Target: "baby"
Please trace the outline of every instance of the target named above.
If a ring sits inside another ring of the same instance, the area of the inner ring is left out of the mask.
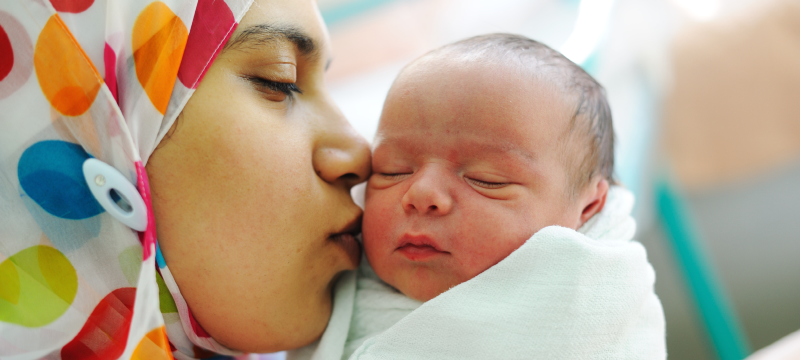
[[[519,35],[493,34],[463,40],[432,51],[405,67],[389,90],[373,147],[372,175],[366,185],[363,242],[367,260],[353,276],[346,275],[338,285],[331,320],[319,344],[292,358],[341,359],[433,359],[542,358],[665,359],[663,310],[653,291],[654,275],[641,245],[633,242],[632,195],[613,182],[613,131],[610,111],[603,88],[581,68],[547,46]]]
[[[395,81],[387,97],[374,143],[373,174],[368,181],[363,228],[364,247],[370,263],[380,278],[411,298],[426,301],[486,270],[506,257],[542,228],[553,225],[576,229],[603,208],[612,177],[613,163],[613,132],[609,108],[602,87],[583,70],[557,52],[535,41],[513,35],[489,35],[469,39],[437,49],[408,65]]]

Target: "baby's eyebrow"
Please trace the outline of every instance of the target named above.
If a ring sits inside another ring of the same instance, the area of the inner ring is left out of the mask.
[[[514,153],[521,156],[527,160],[532,162],[536,161],[536,156],[530,152],[517,146],[507,142],[499,142],[491,145],[489,147],[499,153]]]
[[[519,156],[523,161],[529,165],[537,163],[539,159],[536,154],[510,141],[502,139],[493,139],[490,141],[483,141],[471,143],[466,150],[459,153],[468,156],[471,154],[478,154],[505,157],[509,154],[514,154]],[[378,145],[386,147],[409,150],[413,149],[415,150],[419,149],[420,144],[409,140],[405,137],[382,134],[377,134],[371,151],[374,153]],[[441,145],[436,148],[441,150]]]
[[[287,25],[257,24],[246,28],[233,38],[228,41],[223,50],[224,51],[231,49],[252,49],[270,43],[281,40],[287,40],[293,43],[298,51],[304,56],[314,58],[318,57],[319,49],[317,45],[311,37],[301,30],[295,27]]]

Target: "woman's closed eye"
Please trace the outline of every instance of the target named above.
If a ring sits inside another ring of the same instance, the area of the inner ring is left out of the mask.
[[[252,83],[256,88],[259,91],[265,94],[268,100],[276,102],[282,102],[288,99],[292,99],[296,93],[298,94],[302,94],[302,92],[294,82],[282,82],[270,80],[264,78],[253,76],[249,76],[244,78]]]

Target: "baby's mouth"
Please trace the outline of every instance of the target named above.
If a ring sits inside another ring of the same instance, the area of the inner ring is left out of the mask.
[[[440,255],[445,255],[450,253],[438,250],[432,246],[428,245],[419,245],[407,244],[400,247],[395,250],[398,252],[409,260],[414,261],[423,261],[430,260]]]
[[[411,261],[425,261],[430,260],[441,255],[449,255],[450,253],[439,248],[434,241],[426,236],[417,236],[405,235],[399,247],[394,250]]]

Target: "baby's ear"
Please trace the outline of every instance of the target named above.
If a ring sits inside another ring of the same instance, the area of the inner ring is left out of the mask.
[[[597,176],[592,181],[589,186],[582,195],[581,204],[582,212],[580,216],[580,224],[581,226],[593,216],[601,211],[604,207],[609,188],[609,183],[603,176]]]

